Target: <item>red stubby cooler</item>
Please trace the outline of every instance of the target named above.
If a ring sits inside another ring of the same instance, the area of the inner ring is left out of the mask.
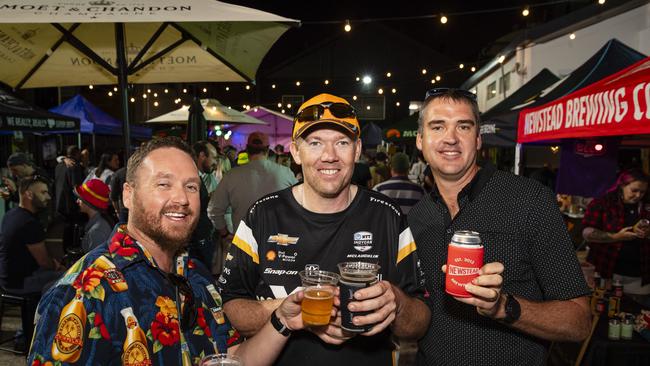
[[[456,297],[472,297],[472,295],[465,290],[465,285],[470,282],[479,275],[480,269],[483,265],[484,248],[480,238],[479,233],[472,231],[456,231],[453,236],[449,245],[448,249],[447,268],[446,272],[445,291],[449,294]]]

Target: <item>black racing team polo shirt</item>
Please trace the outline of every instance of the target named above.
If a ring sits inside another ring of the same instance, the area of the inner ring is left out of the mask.
[[[470,230],[479,232],[484,245],[484,263],[499,261],[505,265],[503,291],[532,301],[563,300],[584,296],[589,291],[578,263],[573,247],[552,192],[534,180],[497,170],[491,165],[484,165],[475,178],[458,195],[460,211],[453,220],[436,187],[413,208],[407,217],[415,239],[429,297],[427,301],[432,313],[431,325],[425,337],[419,343],[417,365],[544,365],[547,342],[525,334],[478,314],[474,307],[458,302],[444,292],[444,275],[440,267],[446,263],[448,245],[455,230]]]

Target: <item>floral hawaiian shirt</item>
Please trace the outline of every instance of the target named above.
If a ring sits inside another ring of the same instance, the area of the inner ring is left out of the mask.
[[[175,276],[167,274],[158,268],[152,256],[127,233],[125,225],[117,228],[108,242],[92,251],[72,266],[62,278],[41,298],[36,315],[36,327],[27,365],[65,365],[69,364],[90,365],[196,365],[203,356],[215,353],[225,353],[227,348],[241,342],[240,336],[231,326],[223,313],[221,297],[217,292],[213,278],[203,265],[188,258],[185,253],[175,258]]]

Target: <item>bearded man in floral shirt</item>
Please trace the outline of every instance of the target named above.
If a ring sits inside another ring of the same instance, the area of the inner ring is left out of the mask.
[[[196,365],[203,356],[216,353],[236,354],[248,365],[270,365],[282,349],[291,330],[303,328],[300,312],[300,302],[304,295],[300,291],[287,298],[276,310],[261,332],[244,342],[230,325],[222,310],[222,301],[210,272],[200,263],[189,260],[185,248],[197,223],[200,208],[199,197],[200,179],[191,151],[184,142],[175,138],[155,139],[144,146],[129,159],[123,196],[124,204],[129,210],[128,224],[117,227],[106,243],[96,248],[71,267],[38,304],[36,329],[28,360],[29,365],[51,364],[58,365]]]

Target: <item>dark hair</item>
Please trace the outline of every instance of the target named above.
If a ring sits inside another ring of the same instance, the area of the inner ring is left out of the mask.
[[[80,149],[75,145],[69,145],[66,149],[66,156],[69,157],[78,157],[80,153]]]
[[[427,106],[433,101],[439,99],[443,99],[449,101],[453,101],[457,103],[465,103],[470,106],[476,123],[477,130],[480,134],[480,113],[476,99],[468,96],[467,91],[453,88],[447,90],[427,97],[420,108],[418,118],[418,132],[422,133],[423,121],[423,113]]]
[[[255,146],[247,145],[246,147],[246,151],[249,155],[249,158],[251,155],[255,155],[259,154],[264,153],[268,155],[269,151],[268,147],[261,146],[257,147]]]
[[[647,184],[650,182],[650,178],[642,171],[638,169],[631,169],[622,171],[617,178],[616,182],[608,189],[605,195],[605,199],[612,203],[616,202],[622,198],[622,191],[623,187],[635,181],[639,181]]]
[[[195,161],[195,156],[192,150],[182,139],[174,136],[169,137],[155,138],[141,145],[139,149],[133,153],[129,159],[127,165],[126,181],[132,186],[135,186],[136,174],[138,169],[144,159],[152,152],[158,149],[165,148],[175,148],[184,152],[190,156]]]
[[[104,152],[100,157],[100,161],[96,169],[95,170],[95,176],[100,177],[104,170],[110,167],[108,165],[112,158],[112,157],[117,155],[116,153]]]
[[[209,156],[208,145],[207,147],[208,143],[209,142],[201,140],[203,141],[197,141],[197,142],[193,144],[192,148],[196,157],[198,157],[202,152],[206,157]]]
[[[42,183],[48,186],[50,182],[47,178],[37,175],[32,176],[23,178],[19,181],[19,193],[22,194],[26,192],[30,187],[37,183]]]

